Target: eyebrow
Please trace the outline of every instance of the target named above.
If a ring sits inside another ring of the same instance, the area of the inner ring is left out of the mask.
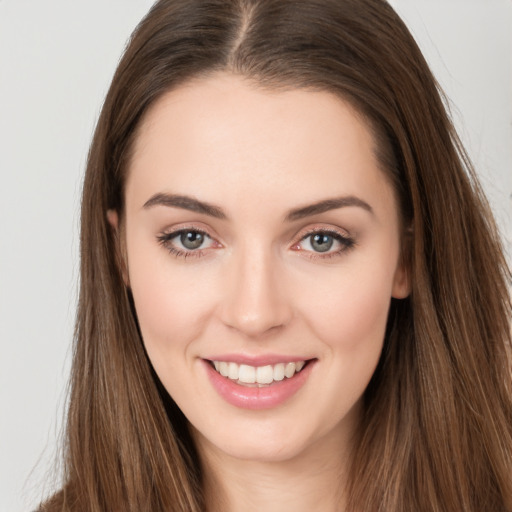
[[[221,208],[212,204],[198,200],[188,196],[161,193],[157,193],[150,198],[143,206],[144,209],[160,205],[160,206],[175,207],[199,213],[220,219],[226,219],[227,217]]]
[[[157,206],[175,207],[195,212],[216,218],[225,220],[228,217],[220,207],[210,203],[198,200],[189,196],[161,193],[157,193],[150,198],[142,207],[146,209]],[[374,215],[372,207],[367,203],[361,199],[354,196],[345,196],[320,201],[316,203],[288,211],[285,217],[286,222],[296,221],[304,218],[344,207],[359,207]]]
[[[374,212],[371,206],[366,202],[361,199],[354,196],[345,196],[343,197],[333,198],[320,201],[311,205],[292,210],[286,215],[285,220],[289,222],[299,220],[311,216],[323,213],[335,209],[346,207],[359,207],[367,211],[374,216]]]

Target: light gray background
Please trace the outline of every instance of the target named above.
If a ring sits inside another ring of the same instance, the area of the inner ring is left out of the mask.
[[[61,427],[77,288],[78,210],[81,182],[89,141],[107,87],[128,35],[151,4],[151,0],[92,0],[77,2],[66,0],[0,0],[0,512],[29,512],[44,491],[45,473],[54,462],[57,434]],[[408,24],[452,102],[455,122],[480,174],[507,243],[510,258],[512,243],[512,0],[396,0],[391,2]]]

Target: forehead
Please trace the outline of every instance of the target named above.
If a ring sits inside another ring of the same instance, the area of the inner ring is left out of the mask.
[[[346,102],[329,92],[300,89],[281,91],[264,90],[237,76],[220,74],[190,82],[165,94],[148,111],[138,130],[127,182],[127,201],[135,190],[142,198],[158,192],[176,192],[192,195],[222,194],[224,198],[263,196],[276,191],[284,202],[288,198],[300,203],[323,198],[330,194],[360,194],[363,189],[381,188],[385,179],[376,159],[372,134],[362,117]]]

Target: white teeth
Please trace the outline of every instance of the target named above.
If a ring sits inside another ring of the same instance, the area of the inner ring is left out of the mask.
[[[240,365],[239,370],[239,374],[238,379],[240,382],[247,383],[255,383],[256,381],[256,368],[251,366],[245,365]]]
[[[285,367],[285,376],[288,378],[292,377],[295,373],[296,367],[295,363],[289,362],[291,363],[287,363]]]
[[[227,377],[228,375],[228,367],[229,367],[228,363],[224,362],[220,362],[219,365],[219,370],[218,370],[222,376]]]
[[[284,379],[285,375],[285,366],[283,363],[279,363],[274,366],[274,374],[273,379],[276,381],[280,381]]]
[[[273,380],[273,367],[269,365],[268,366],[258,367],[257,366],[256,373],[256,381],[260,384],[270,384]]]
[[[229,379],[236,380],[240,379],[239,378],[239,368],[237,364],[232,362],[230,362],[228,366],[228,375]]]
[[[286,363],[280,363],[273,365],[267,365],[258,367],[242,364],[240,365],[233,362],[213,361],[214,368],[223,376],[243,384],[269,385],[274,381],[281,381],[285,378],[292,378],[296,373],[301,371],[305,365],[305,361],[292,362]]]

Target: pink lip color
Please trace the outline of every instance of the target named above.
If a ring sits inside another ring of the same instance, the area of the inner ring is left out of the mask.
[[[260,366],[273,365],[281,363],[304,361],[311,359],[310,357],[300,357],[286,356],[274,354],[269,354],[257,356],[238,354],[235,355],[231,354],[217,354],[210,357],[206,357],[207,360],[213,361],[236,362],[238,364],[244,364],[257,367]]]
[[[221,376],[211,365],[209,361],[203,360],[204,366],[211,383],[220,396],[233,406],[245,409],[259,410],[273,408],[283,403],[295,394],[304,384],[308,378],[314,365],[314,361],[310,361],[301,371],[297,373],[291,378],[287,378],[264,387],[248,387],[240,385],[226,377]]]

